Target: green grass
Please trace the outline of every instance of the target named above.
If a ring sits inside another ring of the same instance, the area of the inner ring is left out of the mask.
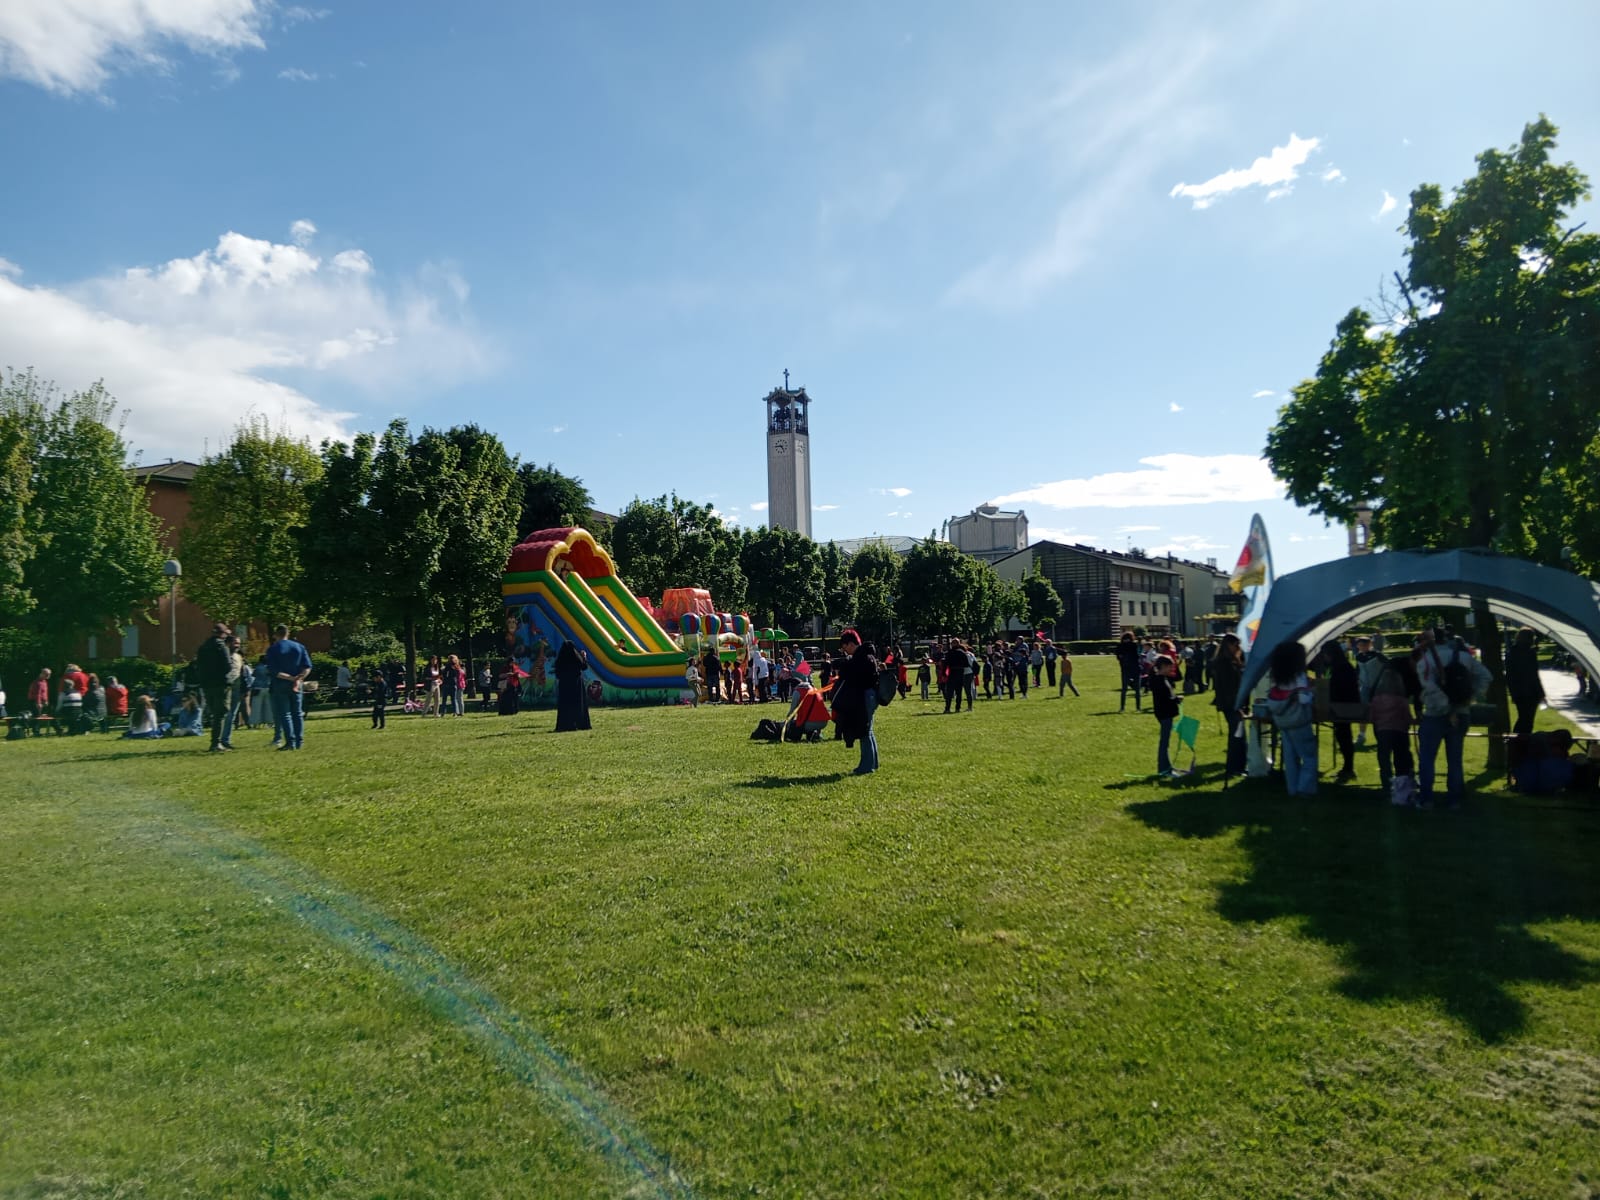
[[[444,720],[397,716],[378,734],[361,714],[316,716],[301,754],[269,753],[264,733],[240,733],[238,754],[210,756],[196,743],[43,738],[1,746],[0,1197],[1106,1196],[1600,1196],[1600,821],[1589,799],[1518,799],[1484,776],[1465,813],[1394,811],[1380,800],[1371,753],[1357,760],[1366,788],[1325,788],[1315,803],[1290,802],[1274,784],[1220,782],[1218,725],[1205,700],[1201,776],[1184,785],[1153,782],[1154,720],[1116,709],[1108,662],[1080,662],[1081,699],[1035,696],[947,717],[911,698],[879,714],[883,770],[858,779],[843,744],[774,746],[746,740],[762,708],[597,710],[593,733],[552,735],[552,713]]]

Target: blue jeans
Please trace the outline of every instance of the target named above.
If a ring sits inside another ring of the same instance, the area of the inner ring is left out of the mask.
[[[222,724],[220,739],[222,745],[230,745],[232,736],[243,702],[241,698],[235,698],[231,695],[225,703],[221,718]]]
[[[868,773],[876,770],[879,764],[878,751],[874,730],[875,714],[878,707],[878,701],[875,689],[868,689],[865,698],[865,733],[860,742],[860,761],[855,773],[860,774]],[[954,686],[961,687],[959,683]]]
[[[1121,709],[1125,710],[1128,690],[1132,688],[1137,711],[1140,707],[1141,683],[1141,676],[1136,672],[1132,673],[1124,672],[1122,679],[1121,702]]]
[[[1315,795],[1317,790],[1317,736],[1315,726],[1309,723],[1302,726],[1284,729],[1280,727],[1280,740],[1283,751],[1283,764],[1287,790],[1290,795]]]
[[[302,745],[304,719],[302,701],[302,693],[285,685],[281,688],[275,684],[271,690],[275,735],[285,746],[297,749]]]
[[[1158,740],[1157,769],[1158,774],[1164,775],[1173,771],[1169,753],[1170,741],[1174,722],[1174,718],[1168,718],[1158,718],[1159,735]]]
[[[1431,801],[1434,789],[1436,756],[1442,742],[1445,750],[1447,777],[1447,800],[1452,807],[1460,805],[1464,792],[1463,750],[1467,725],[1465,717],[1437,716],[1424,715],[1420,721],[1417,734],[1420,763],[1418,778],[1421,800],[1425,803]]]

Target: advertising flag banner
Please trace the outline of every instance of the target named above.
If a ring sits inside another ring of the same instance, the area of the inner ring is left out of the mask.
[[[1247,539],[1230,579],[1230,588],[1244,595],[1244,604],[1237,632],[1243,651],[1248,654],[1260,624],[1274,577],[1269,540],[1261,516],[1257,513],[1252,519]]]

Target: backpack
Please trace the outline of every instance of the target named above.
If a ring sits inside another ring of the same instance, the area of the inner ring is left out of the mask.
[[[1275,687],[1268,692],[1266,703],[1269,715],[1280,730],[1303,727],[1311,723],[1314,706],[1303,703],[1300,689],[1290,689]]]
[[[1437,649],[1430,651],[1438,676],[1438,686],[1453,707],[1470,705],[1475,695],[1475,689],[1470,669],[1462,660],[1461,652],[1453,647],[1451,662],[1441,665]]]
[[[880,665],[878,672],[876,684],[876,691],[879,707],[889,705],[898,693],[898,673],[895,667],[891,665]]]
[[[771,719],[762,718],[750,736],[750,740],[758,740],[777,743],[782,740],[783,732],[783,727],[777,722]]]

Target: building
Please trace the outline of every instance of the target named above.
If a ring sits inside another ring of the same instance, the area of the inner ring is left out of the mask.
[[[1211,625],[1220,617],[1230,614],[1236,619],[1241,598],[1228,587],[1229,574],[1218,569],[1215,559],[1209,559],[1204,563],[1197,563],[1168,554],[1151,560],[1160,563],[1179,576],[1179,595],[1172,625],[1174,634],[1189,637],[1204,637],[1212,632]]]
[[[990,504],[981,505],[965,516],[950,518],[945,525],[946,537],[962,552],[992,564],[1027,547],[1028,543],[1028,521],[1025,512],[1005,512]]]
[[[1109,640],[1119,638],[1124,630],[1142,629],[1153,636],[1177,632],[1173,621],[1181,603],[1181,576],[1159,559],[1119,554],[1083,546],[1042,540],[995,562],[995,570],[1002,579],[1019,582],[1037,565],[1041,574],[1049,580],[1063,601],[1063,614],[1052,635],[1062,640]]]
[[[904,535],[873,535],[865,537],[834,539],[830,541],[847,557],[853,556],[867,545],[880,545],[899,556],[904,557],[922,543],[922,539]]]
[[[812,537],[812,507],[810,482],[809,409],[810,399],[804,388],[790,390],[787,370],[783,387],[774,389],[765,397],[768,482],[768,527],[789,529]]]

